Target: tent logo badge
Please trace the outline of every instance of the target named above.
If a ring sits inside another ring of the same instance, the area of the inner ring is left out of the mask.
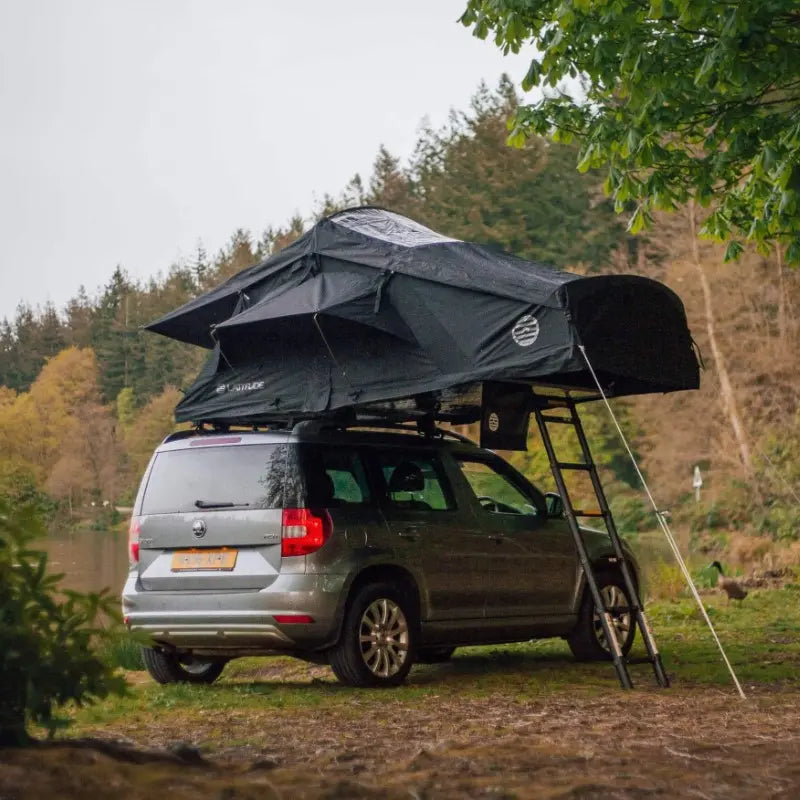
[[[488,427],[490,431],[494,433],[497,432],[500,426],[500,422],[497,413],[493,412],[488,416]]]
[[[225,394],[227,392],[242,392],[253,391],[263,389],[265,385],[265,381],[255,381],[236,384],[219,384],[215,389],[215,393],[219,395]]]
[[[514,326],[511,333],[513,341],[520,347],[528,347],[534,344],[538,337],[540,328],[537,320],[533,315],[527,314],[519,319]]]

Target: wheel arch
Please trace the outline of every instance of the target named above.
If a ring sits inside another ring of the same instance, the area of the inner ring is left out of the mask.
[[[619,558],[612,552],[593,555],[591,559],[592,569],[597,573],[603,573],[607,574],[612,572],[621,573]],[[625,560],[629,568],[636,592],[641,601],[641,583],[639,565],[631,553],[625,553]],[[589,590],[584,570],[580,569],[580,580],[575,599],[575,606],[576,612],[580,608],[585,592]]]
[[[373,564],[363,568],[353,577],[344,593],[344,600],[341,604],[337,616],[336,633],[335,642],[340,638],[343,624],[353,598],[362,587],[370,583],[391,582],[405,587],[413,604],[417,624],[419,625],[422,613],[422,593],[418,582],[412,572],[406,568],[397,564]]]

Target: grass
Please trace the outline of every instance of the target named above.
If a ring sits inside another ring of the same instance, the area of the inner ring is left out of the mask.
[[[144,664],[142,658],[140,644],[123,628],[121,628],[104,641],[99,650],[100,657],[107,663],[114,667],[129,671],[135,671],[144,670]]]
[[[565,641],[552,639],[505,646],[460,648],[449,664],[416,666],[406,684],[394,690],[356,690],[340,686],[326,667],[314,666],[289,658],[245,658],[231,662],[217,683],[211,686],[180,685],[158,686],[143,673],[131,672],[133,684],[126,697],[108,699],[73,712],[72,735],[89,735],[100,729],[122,725],[139,731],[159,726],[159,720],[182,718],[193,726],[206,714],[237,718],[253,711],[286,714],[301,710],[344,719],[374,705],[390,716],[406,709],[422,709],[435,698],[438,703],[468,698],[512,697],[524,702],[559,692],[586,696],[618,691],[615,674],[610,663],[580,664],[573,662]],[[790,584],[780,589],[753,590],[743,603],[730,603],[715,592],[704,596],[710,616],[745,689],[800,689],[800,584]],[[667,669],[676,689],[731,688],[731,679],[693,600],[682,598],[649,602],[647,613]],[[107,653],[118,665],[141,667],[135,643],[120,639]],[[635,685],[644,688],[654,685],[649,664],[631,666]],[[206,730],[208,743],[226,742],[230,735],[227,725]],[[639,640],[633,654],[645,654]]]

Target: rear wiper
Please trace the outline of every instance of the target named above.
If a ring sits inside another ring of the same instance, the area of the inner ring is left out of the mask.
[[[202,509],[221,508],[234,507],[249,506],[249,503],[235,503],[231,501],[213,501],[195,500],[194,505],[198,508]]]

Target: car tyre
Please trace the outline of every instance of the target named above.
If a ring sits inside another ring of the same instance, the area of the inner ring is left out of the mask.
[[[339,640],[329,653],[329,661],[334,673],[340,682],[353,687],[390,687],[400,685],[406,678],[414,661],[416,636],[418,621],[415,605],[407,593],[393,583],[368,583],[356,592],[348,606]]]
[[[575,658],[580,661],[600,661],[611,660],[611,654],[606,644],[601,622],[588,586],[585,586],[577,625],[567,637],[568,644]],[[636,626],[630,597],[620,573],[599,573],[597,577],[598,587],[607,606],[623,609],[617,613],[612,612],[612,618],[623,655],[627,656],[635,639]]]
[[[214,682],[223,671],[226,661],[221,659],[208,660],[194,659],[182,661],[178,654],[164,651],[156,648],[142,647],[142,654],[143,661],[148,672],[154,680],[160,684],[181,683],[196,683],[209,684]]]

